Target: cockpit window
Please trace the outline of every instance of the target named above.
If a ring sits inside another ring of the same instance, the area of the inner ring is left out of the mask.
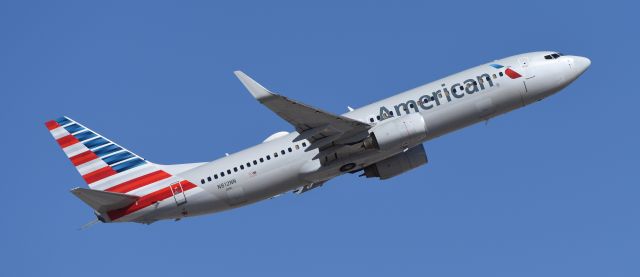
[[[552,53],[554,54],[546,55],[543,57],[547,60],[556,59],[560,57],[560,56],[564,56],[563,54],[559,53]]]

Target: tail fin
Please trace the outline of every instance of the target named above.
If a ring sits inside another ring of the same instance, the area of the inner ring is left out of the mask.
[[[201,163],[170,165],[158,165],[145,160],[141,157],[67,117],[62,117],[55,120],[47,121],[45,125],[91,189],[77,188],[72,190],[73,194],[100,213],[101,220],[111,221],[118,220],[126,221],[137,217],[133,214],[158,202],[170,199],[178,194],[183,194],[187,191],[196,188],[196,185],[178,176],[179,173],[202,165]]]
[[[127,175],[133,171],[143,170],[151,165],[150,163],[139,156],[67,117],[62,117],[55,120],[48,121],[45,124],[54,138],[91,189],[106,190],[116,183],[104,180],[110,180],[119,179],[114,177]]]

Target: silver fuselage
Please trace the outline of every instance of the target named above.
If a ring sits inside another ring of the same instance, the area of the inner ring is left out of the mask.
[[[555,52],[533,52],[501,59],[463,71],[348,112],[343,116],[372,124],[377,124],[403,115],[419,113],[424,119],[427,131],[424,140],[416,143],[418,144],[527,105],[552,95],[568,85],[584,72],[591,63],[588,59],[576,56],[564,56],[554,59],[545,59],[544,56]],[[406,149],[401,148],[385,151],[366,149],[351,151],[340,159],[324,162],[317,158],[319,149],[307,150],[301,144],[306,141],[294,141],[299,133],[294,132],[180,173],[180,177],[198,185],[198,189],[185,192],[187,200],[185,204],[178,206],[172,201],[164,201],[119,220],[148,223],[163,219],[173,219],[222,211],[242,206],[273,197],[305,185],[322,182],[341,175],[340,167],[348,163],[357,164],[355,171],[399,153]],[[511,78],[504,73],[506,68],[510,68],[522,76],[517,78]],[[465,84],[475,80],[477,89],[468,89]],[[270,160],[258,161],[268,155],[272,156]],[[278,153],[278,158],[273,157],[274,153]],[[491,65],[501,65],[501,69]],[[225,173],[224,177],[220,176],[221,171]],[[225,174],[231,169],[232,174]],[[245,168],[239,169],[240,164]]]

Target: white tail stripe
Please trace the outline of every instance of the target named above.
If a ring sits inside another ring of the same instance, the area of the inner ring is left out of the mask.
[[[103,161],[100,159],[95,159],[91,161],[80,165],[76,167],[78,171],[81,175],[85,175],[99,169],[107,166],[107,164]]]
[[[63,150],[68,158],[74,157],[74,156],[89,150],[81,143],[77,143],[63,149]]]
[[[69,134],[68,133],[65,129],[61,127],[58,127],[50,131],[55,140],[60,139],[60,138],[65,136]]]
[[[148,164],[146,164],[129,170],[124,173],[120,173],[106,178],[93,183],[88,186],[93,189],[101,190],[105,190],[114,186],[136,178],[150,173],[158,169]]]

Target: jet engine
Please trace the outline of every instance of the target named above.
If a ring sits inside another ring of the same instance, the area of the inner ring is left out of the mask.
[[[426,138],[427,130],[425,120],[419,112],[391,119],[384,120],[374,127],[369,131],[370,135],[364,141],[364,145],[365,149],[390,150],[401,148],[409,148],[410,146],[420,142]]]
[[[421,144],[404,152],[397,154],[386,159],[371,165],[364,168],[364,175],[368,178],[378,177],[383,180],[391,178],[418,167],[427,163],[428,161],[424,146]]]

